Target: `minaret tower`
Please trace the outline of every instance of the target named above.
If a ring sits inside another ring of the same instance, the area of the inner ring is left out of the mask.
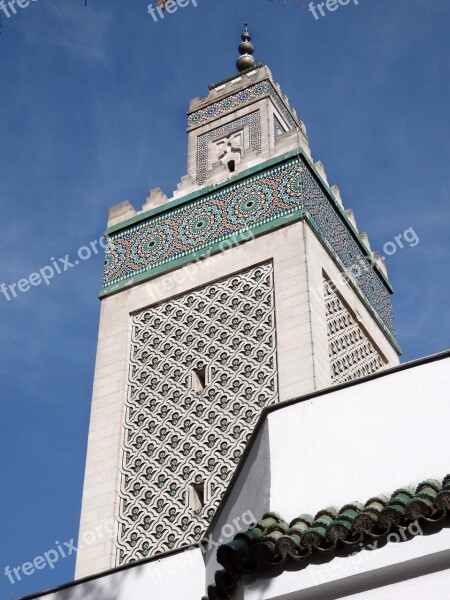
[[[246,442],[264,407],[398,364],[399,351],[394,332],[390,286],[383,260],[371,250],[367,235],[358,231],[352,210],[345,210],[338,187],[329,185],[322,162],[313,162],[306,130],[266,66],[257,63],[246,24],[237,62],[238,73],[209,87],[207,98],[193,98],[188,109],[188,168],[170,199],[158,188],[153,189],[139,212],[126,202],[110,209],[107,233],[111,242],[107,252],[101,303],[101,314],[80,531],[81,541],[87,533],[113,527],[113,537],[101,537],[78,553],[77,578],[200,541],[243,454]]]

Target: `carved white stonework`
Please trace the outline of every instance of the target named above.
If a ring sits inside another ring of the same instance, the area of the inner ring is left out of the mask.
[[[353,316],[344,304],[341,298],[336,291],[335,287],[329,280],[323,279],[326,310],[327,332],[332,384],[341,383],[369,375],[382,369],[386,366],[384,361]]]
[[[128,383],[125,410],[116,560],[117,565],[140,559],[200,540],[230,480],[262,408],[278,400],[273,274],[273,264],[267,263],[132,315]]]
[[[244,132],[242,130],[233,133],[214,142],[213,149],[213,163],[219,161],[226,166],[228,166],[229,162],[234,161],[236,165],[240,162],[244,149]]]

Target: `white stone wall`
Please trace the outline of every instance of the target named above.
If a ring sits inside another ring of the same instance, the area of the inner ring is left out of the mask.
[[[333,280],[338,280],[338,269],[334,261],[316,237],[308,224],[297,222],[225,251],[198,263],[187,265],[104,299],[102,304],[89,436],[80,530],[80,539],[96,529],[110,527],[117,519],[117,493],[119,482],[123,413],[127,382],[127,361],[130,330],[130,314],[157,303],[266,261],[272,260],[274,265],[276,328],[277,336],[280,401],[288,400],[330,385],[330,375],[322,284],[322,273],[324,269]],[[105,570],[115,565],[114,535],[97,537],[96,541],[78,554],[76,578]],[[343,286],[342,293],[360,314],[366,328],[391,364],[398,363],[398,357],[354,291]]]
[[[307,287],[303,243],[302,222],[230,249],[197,264],[187,265],[170,274],[166,274],[104,299],[102,305],[89,437],[80,531],[80,540],[96,527],[103,527],[116,519],[124,401],[126,391],[128,344],[130,329],[130,314],[156,303],[269,260],[273,260],[274,265],[276,322],[277,330],[280,399],[284,400],[313,389],[311,341],[307,303]],[[114,539],[100,539],[78,554],[76,578],[114,567]]]

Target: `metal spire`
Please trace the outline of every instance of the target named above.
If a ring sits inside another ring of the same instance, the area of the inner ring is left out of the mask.
[[[254,48],[250,41],[252,38],[251,34],[248,31],[248,24],[244,22],[244,31],[241,36],[242,41],[238,49],[240,56],[236,63],[237,71],[242,72],[256,65],[256,61],[253,56]]]

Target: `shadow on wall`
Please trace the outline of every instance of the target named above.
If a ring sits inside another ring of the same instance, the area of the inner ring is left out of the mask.
[[[134,583],[138,584],[138,580],[143,575],[138,566],[137,568],[126,569],[122,571],[70,587],[57,592],[53,595],[47,596],[43,596],[41,600],[126,600],[126,597],[130,598],[130,594],[128,593],[126,588],[130,589],[131,579],[136,579]],[[145,599],[145,594],[142,594],[142,598]]]

